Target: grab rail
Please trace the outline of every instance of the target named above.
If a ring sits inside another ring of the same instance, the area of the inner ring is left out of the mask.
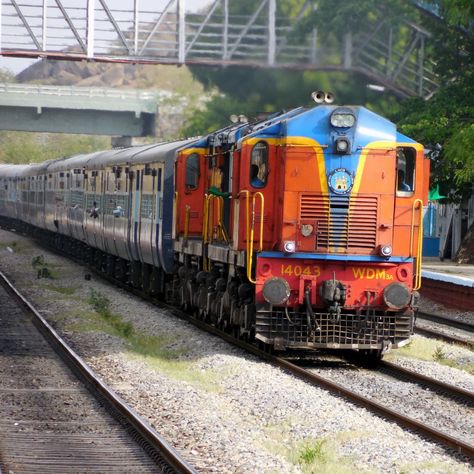
[[[172,238],[177,240],[178,236],[179,225],[178,222],[178,191],[175,191],[174,195],[173,206],[173,220],[174,224],[173,229],[173,233]]]
[[[202,236],[203,244],[209,244],[212,240],[212,230],[210,233],[209,227],[211,223],[213,224],[217,214],[217,238],[223,240],[227,243],[230,241],[229,237],[223,221],[224,199],[223,197],[212,194],[205,194],[204,201]],[[209,271],[209,259],[204,254],[204,248],[203,251],[203,266],[205,271]],[[217,212],[214,212],[215,208],[212,205],[212,216],[210,209],[213,199],[216,204]]]
[[[419,214],[418,233],[418,237],[416,253],[415,260],[415,268],[414,283],[413,290],[419,290],[421,287],[421,274],[422,252],[423,228],[423,202],[420,198],[413,201],[412,210],[411,228],[410,239],[410,256],[413,257],[413,249],[415,221],[415,213],[417,205],[419,205],[420,212]]]
[[[185,214],[184,231],[183,242],[186,243],[187,243],[188,239],[189,231],[190,211],[191,209],[189,205],[186,205],[185,208]]]
[[[257,283],[252,277],[252,267],[254,246],[253,242],[254,238],[256,214],[255,210],[256,206],[256,199],[260,197],[260,222],[259,243],[258,252],[262,251],[263,247],[263,232],[264,210],[264,195],[260,192],[256,192],[252,197],[252,215],[250,221],[250,192],[247,190],[241,190],[238,195],[239,199],[242,193],[246,196],[246,256],[247,278],[252,283]]]

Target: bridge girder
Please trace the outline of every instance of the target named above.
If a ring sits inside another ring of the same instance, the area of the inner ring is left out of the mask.
[[[0,84],[0,130],[65,133],[137,137],[155,134],[155,124],[158,108],[158,103],[161,99],[160,93],[147,91],[63,86],[43,86],[27,84]]]
[[[301,20],[313,12],[312,2],[302,0],[299,13],[293,18],[277,16],[276,0],[256,0],[254,11],[246,15],[231,14],[230,4],[238,0],[212,0],[204,11],[196,13],[186,8],[186,0],[155,0],[145,7],[146,0],[124,0],[125,7],[111,8],[112,0],[0,0],[0,54],[6,56],[41,57],[58,59],[161,64],[201,64],[205,65],[303,69],[326,71],[350,71],[362,74],[402,96],[429,96],[437,87],[437,80],[432,66],[425,57],[426,44],[430,34],[415,25],[399,20],[387,18],[356,36],[349,33],[336,46],[320,36],[315,28],[303,38],[295,35]]]

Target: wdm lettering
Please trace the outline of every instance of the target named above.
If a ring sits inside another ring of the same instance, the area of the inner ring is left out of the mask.
[[[356,267],[352,269],[355,279],[372,279],[389,280],[393,280],[393,275],[388,273],[383,269],[365,268]]]

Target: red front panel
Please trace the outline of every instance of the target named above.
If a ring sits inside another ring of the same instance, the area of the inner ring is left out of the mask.
[[[311,285],[311,292],[312,304],[317,307],[323,306],[319,293],[319,289],[323,281],[335,278],[347,287],[345,308],[352,308],[367,304],[369,296],[371,306],[385,306],[382,295],[383,289],[391,283],[396,282],[404,283],[408,288],[412,289],[413,273],[412,263],[341,262],[337,261],[331,262],[309,259],[279,258],[265,258],[259,257],[257,261],[256,282],[256,297],[257,303],[265,303],[262,293],[263,285],[267,279],[275,277],[284,278],[290,286],[291,294],[288,305],[293,306],[303,303],[304,288]]]

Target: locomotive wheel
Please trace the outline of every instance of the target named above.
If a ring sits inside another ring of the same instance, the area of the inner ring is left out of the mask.
[[[360,359],[361,364],[368,368],[376,368],[382,359],[383,357],[382,349],[368,349],[359,351]]]
[[[233,325],[232,328],[232,334],[234,338],[239,339],[241,338],[241,329],[239,325]]]

